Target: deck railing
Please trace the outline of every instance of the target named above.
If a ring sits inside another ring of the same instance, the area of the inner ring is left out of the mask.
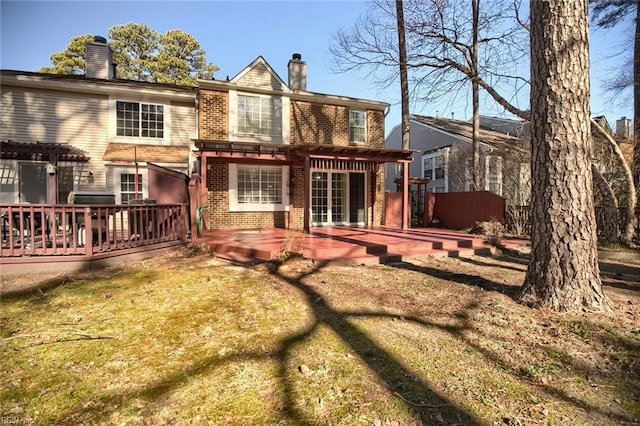
[[[0,204],[2,245],[0,251],[0,257],[95,255],[101,253],[134,248],[167,242],[185,240],[187,236],[187,212],[185,204],[147,205],[86,205]]]

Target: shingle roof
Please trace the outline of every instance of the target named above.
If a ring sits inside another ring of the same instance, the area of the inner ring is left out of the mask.
[[[411,119],[415,121],[463,138],[472,139],[472,125],[470,122],[439,117],[430,117],[426,116],[412,115]],[[480,127],[480,141],[498,148],[509,149],[514,149],[526,151],[528,147],[526,140],[505,134],[501,132]]]
[[[136,161],[141,162],[180,163],[188,163],[190,147],[186,146],[147,145],[119,143],[110,143],[107,148],[103,157],[103,161],[123,161],[132,162]]]

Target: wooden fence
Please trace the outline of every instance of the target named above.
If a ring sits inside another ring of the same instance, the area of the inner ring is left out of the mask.
[[[175,241],[187,241],[187,210],[185,204],[131,205],[55,205],[34,204],[26,205],[10,204],[0,206],[2,243],[0,251],[0,259],[30,256],[92,256],[102,253],[145,247]]]

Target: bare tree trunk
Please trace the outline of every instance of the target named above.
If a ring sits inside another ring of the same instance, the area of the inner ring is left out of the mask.
[[[473,190],[477,191],[481,190],[480,173],[479,136],[479,117],[480,113],[479,106],[478,62],[478,29],[479,7],[479,0],[471,0],[472,6],[472,29],[473,33],[472,38],[471,66],[472,76],[471,80],[472,86],[472,106],[473,110],[472,125],[472,148],[473,154],[472,161],[473,171],[472,175],[473,179]]]
[[[615,195],[611,188],[596,168],[594,164],[591,164],[594,184],[600,192],[603,198],[603,206],[606,210],[603,216],[604,221],[601,225],[601,242],[608,243],[612,243],[617,242],[619,233],[618,230],[618,203]]]
[[[608,132],[605,131],[596,121],[592,119],[591,124],[601,135],[608,143],[614,155],[623,169],[625,177],[626,191],[626,197],[627,203],[625,207],[625,222],[621,229],[621,241],[625,244],[630,244],[634,233],[634,211],[637,201],[637,194],[635,189],[631,170],[625,159],[623,154],[618,145]],[[612,191],[610,187],[608,191]]]
[[[636,6],[636,22],[634,48],[634,74],[633,79],[634,87],[633,91],[634,101],[634,124],[633,147],[633,168],[634,183],[635,187],[640,187],[640,4]]]
[[[407,55],[405,35],[405,28],[403,8],[403,0],[396,0],[397,31],[398,35],[399,61],[400,72],[402,116],[402,149],[406,150],[410,149],[410,134],[409,111],[409,93],[408,84],[407,61]]]
[[[589,108],[589,62],[587,9],[589,0],[540,0],[530,2],[531,32],[531,64],[532,196],[532,253],[523,287],[518,296],[519,301],[528,305],[549,308],[557,311],[610,310],[612,305],[602,289],[597,258],[597,241],[593,194]]]

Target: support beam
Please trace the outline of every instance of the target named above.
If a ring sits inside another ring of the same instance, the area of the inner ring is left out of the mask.
[[[404,161],[403,165],[402,194],[403,194],[402,219],[402,229],[405,230],[410,228],[410,211],[411,211],[409,203],[409,163]]]
[[[310,187],[311,180],[310,177],[310,161],[309,157],[304,157],[304,183],[304,203],[303,201],[304,212],[303,216],[304,220],[303,229],[305,233],[310,233],[310,209],[311,199],[310,192],[311,194]]]

